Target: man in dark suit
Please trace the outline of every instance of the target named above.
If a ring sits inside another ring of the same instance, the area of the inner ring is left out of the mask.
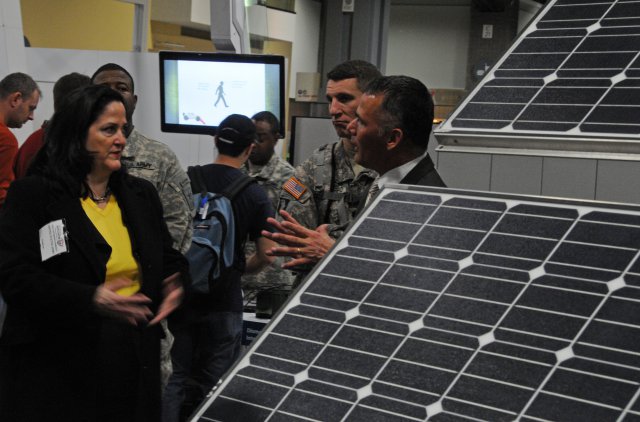
[[[427,152],[427,147],[432,125],[434,110],[432,98],[426,86],[416,79],[405,76],[385,76],[373,80],[365,89],[356,112],[356,117],[347,128],[355,139],[356,150],[354,159],[358,164],[376,171],[380,176],[374,182],[367,198],[368,203],[382,186],[393,183],[446,187]],[[286,263],[285,267],[316,263],[334,243],[320,227],[314,231],[302,227],[286,212],[280,211],[284,221],[280,222],[269,218],[270,223],[278,229],[279,233],[262,233],[282,245],[271,249],[269,253],[275,256],[289,256],[294,258]]]
[[[355,161],[362,166],[375,170],[380,176],[377,182],[378,188],[391,183],[411,184],[444,187],[444,183],[437,172],[432,161],[427,152],[427,147],[432,125],[434,109],[432,98],[426,86],[416,79],[405,76],[387,76],[375,79],[366,88],[356,112],[356,117],[347,128],[355,138],[356,148]]]

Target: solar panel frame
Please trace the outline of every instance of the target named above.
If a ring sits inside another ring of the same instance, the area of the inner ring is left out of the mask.
[[[640,8],[636,2],[628,0],[552,0],[544,6],[517,38],[514,43],[452,114],[434,133],[440,144],[446,147],[474,146],[479,147],[640,154]]]
[[[357,420],[382,418],[393,420],[640,420],[640,244],[640,206],[395,185],[385,188],[321,262],[196,413],[192,420]],[[532,253],[519,242],[507,242],[513,249],[485,241],[496,235],[539,242]],[[398,230],[401,224],[419,227],[415,230]],[[473,239],[453,239],[457,231]]]

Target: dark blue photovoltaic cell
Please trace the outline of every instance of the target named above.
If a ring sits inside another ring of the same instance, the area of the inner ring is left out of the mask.
[[[608,139],[606,134],[632,140],[640,134],[640,83],[640,2],[634,1],[593,0],[577,1],[551,1],[540,14],[472,94],[454,112],[449,120],[436,130],[437,135],[447,136],[448,132],[460,131],[472,135],[496,132],[510,136],[516,143],[521,136],[528,138],[537,133],[543,136],[557,136],[569,132],[599,139]],[[558,142],[572,143],[573,137]]]
[[[608,4],[602,4],[602,2],[597,2],[600,4],[587,4],[565,5],[552,8],[542,17],[541,21],[544,22],[549,21],[568,20],[573,21],[577,20],[596,19],[600,19],[611,6]]]
[[[620,88],[616,87],[611,89],[608,93],[602,100],[599,104],[606,105],[611,105],[622,104],[636,106],[640,106],[640,90],[631,88]]]
[[[612,85],[610,79],[581,79],[561,78],[556,80],[555,80],[546,85],[548,87],[571,87],[575,88],[588,87],[608,87]]]
[[[480,104],[470,103],[461,111],[460,116],[462,118],[487,119],[498,118],[509,120],[513,120],[519,114],[522,109],[522,105],[494,104]]]
[[[607,90],[606,88],[598,88],[576,89],[573,87],[564,88],[548,87],[541,90],[536,96],[533,101],[534,104],[581,104],[585,105],[592,104],[600,100]]]
[[[455,192],[439,189],[419,188],[397,191],[386,188],[305,282],[200,409],[196,421],[332,420],[414,420],[447,421],[468,420],[627,421],[640,420],[640,341],[640,207],[617,208],[594,203],[536,199],[511,195]],[[431,208],[415,236],[398,243],[394,254],[389,251],[385,224],[416,220],[415,206]]]
[[[528,103],[539,90],[536,88],[521,88],[517,89],[513,88],[499,88],[485,87],[478,92],[474,98],[474,102],[480,103],[484,102],[495,103]]]
[[[560,69],[564,70],[573,69],[583,69],[587,68],[596,69],[611,69],[618,70],[618,73],[627,67],[636,54],[631,52],[622,52],[618,53],[612,52],[595,53],[591,52],[589,53],[576,53],[571,55],[563,64]]]
[[[539,38],[531,37],[522,41],[513,52],[514,54],[521,53],[570,53],[579,44],[583,37],[575,36],[571,37],[555,38]]]
[[[526,108],[518,118],[521,121],[535,121],[580,122],[587,114],[591,110],[591,106],[577,105],[548,105],[550,104],[543,105],[533,104]]]

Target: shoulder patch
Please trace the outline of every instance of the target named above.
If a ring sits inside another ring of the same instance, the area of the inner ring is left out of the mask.
[[[299,180],[292,176],[292,177],[287,180],[283,185],[283,189],[290,194],[297,200],[302,196],[307,189]]]

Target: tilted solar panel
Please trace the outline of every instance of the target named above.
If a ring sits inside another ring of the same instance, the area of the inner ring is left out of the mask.
[[[197,413],[194,420],[211,421],[361,421],[481,420],[566,421],[640,421],[640,207],[428,188],[395,186],[385,189],[318,266]]]
[[[509,136],[517,143],[519,139],[533,136],[552,137],[562,136],[566,149],[607,150],[611,148],[591,142],[578,148],[571,147],[570,137],[607,140],[604,145],[625,140],[634,153],[638,151],[637,142],[640,135],[640,2],[633,0],[551,0],[522,33],[512,46],[468,97],[435,133],[443,144],[456,144],[449,137],[457,134]]]

